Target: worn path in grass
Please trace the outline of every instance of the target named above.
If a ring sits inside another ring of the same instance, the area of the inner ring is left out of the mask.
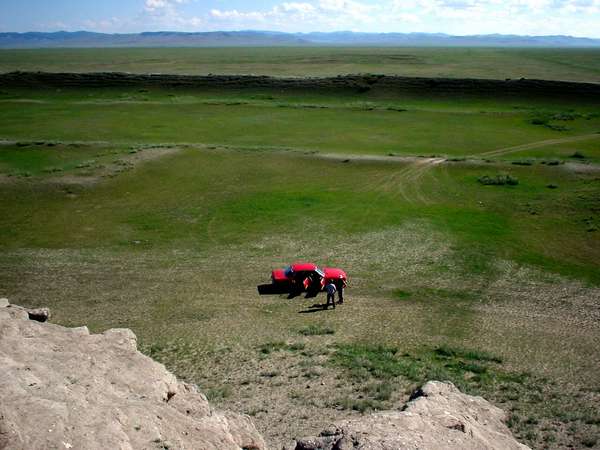
[[[536,149],[558,144],[570,143],[574,142],[591,140],[600,139],[600,132],[595,132],[597,133],[566,137],[544,140],[516,146],[508,147],[481,153],[473,156],[484,157],[496,157],[525,150]]]

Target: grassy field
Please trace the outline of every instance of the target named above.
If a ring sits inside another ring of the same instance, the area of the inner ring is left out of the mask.
[[[287,438],[318,433],[329,421],[402,405],[413,388],[428,379],[450,380],[469,393],[480,394],[509,412],[509,425],[519,438],[535,448],[587,448],[600,446],[600,356],[600,111],[597,105],[575,100],[392,96],[379,93],[349,94],[302,92],[105,89],[3,89],[0,96],[0,294],[21,305],[51,307],[54,321],[71,326],[87,324],[94,332],[117,326],[133,328],[143,351],[166,364],[175,374],[199,385],[215,404],[250,414],[275,449]],[[347,302],[334,311],[318,308],[323,299],[258,297],[256,285],[268,282],[271,269],[299,259],[346,268],[350,278]]]
[[[365,48],[282,47],[278,48],[211,48],[103,49],[50,49],[28,50],[0,50],[0,72],[20,70],[31,71],[80,72],[115,71],[138,73],[217,74],[252,74],[278,76],[335,76],[339,74],[372,73],[432,77],[514,79],[523,77],[528,78],[596,82],[600,82],[600,49],[537,49],[451,48]]]
[[[529,157],[567,158],[577,151],[592,159],[599,158],[597,141],[600,136],[600,109],[597,104],[575,103],[569,100],[509,99],[464,99],[459,94],[442,99],[374,93],[326,93],[250,91],[229,92],[225,91],[154,90],[134,89],[80,89],[72,91],[36,90],[3,90],[0,94],[0,136],[12,140],[103,141],[129,144],[150,143],[196,143],[257,149],[283,149],[311,152],[386,155],[484,155],[489,152],[514,153]],[[522,150],[512,148],[525,145]]]

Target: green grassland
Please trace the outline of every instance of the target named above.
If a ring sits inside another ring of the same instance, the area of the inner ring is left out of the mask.
[[[136,73],[214,74],[251,74],[277,76],[335,76],[339,74],[374,73],[393,75],[434,77],[512,79],[527,78],[595,82],[600,82],[600,49],[511,49],[489,48],[410,48],[282,47],[278,48],[196,48],[68,49],[0,50],[0,72],[20,70],[28,71],[75,72],[105,72],[116,71]]]
[[[427,379],[451,380],[466,392],[482,395],[509,412],[509,425],[521,440],[536,448],[578,448],[598,446],[600,427],[598,412],[600,323],[600,112],[595,104],[577,100],[407,96],[359,93],[95,88],[91,89],[3,89],[0,100],[0,294],[21,305],[51,307],[55,322],[71,326],[87,324],[94,333],[112,327],[130,327],[138,336],[141,349],[205,391],[216,405],[249,413],[274,448],[293,435],[319,433],[325,416],[333,420],[400,406],[410,391]],[[346,302],[334,311],[313,307],[324,299],[259,297],[255,286],[269,281],[270,270],[299,259],[345,268],[351,277]],[[483,185],[480,178],[509,175],[516,185]]]
[[[589,158],[598,158],[597,134],[600,130],[600,110],[596,104],[575,103],[567,99],[551,101],[528,99],[464,99],[459,94],[442,99],[395,95],[346,93],[267,92],[261,91],[242,92],[129,89],[79,89],[75,91],[57,92],[50,90],[5,90],[0,95],[0,137],[13,140],[98,141],[129,143],[196,143],[260,149],[288,149],[326,153],[422,155],[479,155],[521,145],[534,144],[530,151],[538,151],[535,143],[566,139],[564,144],[555,146],[550,156],[567,157],[581,148]]]

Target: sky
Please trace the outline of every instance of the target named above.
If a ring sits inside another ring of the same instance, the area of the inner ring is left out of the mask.
[[[397,32],[435,32],[459,35],[479,34],[566,35],[600,38],[600,0],[289,0],[255,0],[251,1],[233,0],[0,0],[0,32],[15,31],[70,31],[83,30],[113,33],[125,33],[147,31],[206,31],[229,30],[264,30],[294,32],[327,31]]]

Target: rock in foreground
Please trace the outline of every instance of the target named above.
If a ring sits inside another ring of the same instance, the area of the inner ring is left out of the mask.
[[[397,450],[404,449],[437,450],[441,449],[472,450],[488,449],[507,450],[524,450],[528,447],[516,441],[504,423],[505,413],[482,398],[462,394],[453,384],[434,381],[430,381],[413,395],[402,411],[376,413],[369,416],[342,422],[331,430],[323,431],[319,437],[300,439],[287,448],[291,450],[342,450],[359,448],[363,450]]]
[[[263,439],[247,416],[213,410],[205,397],[193,386],[179,381],[160,364],[138,352],[135,335],[128,329],[114,329],[95,335],[89,333],[86,327],[69,329],[61,326],[31,320],[28,311],[3,301],[0,305],[0,449],[163,449],[253,449],[258,450],[266,448]]]

